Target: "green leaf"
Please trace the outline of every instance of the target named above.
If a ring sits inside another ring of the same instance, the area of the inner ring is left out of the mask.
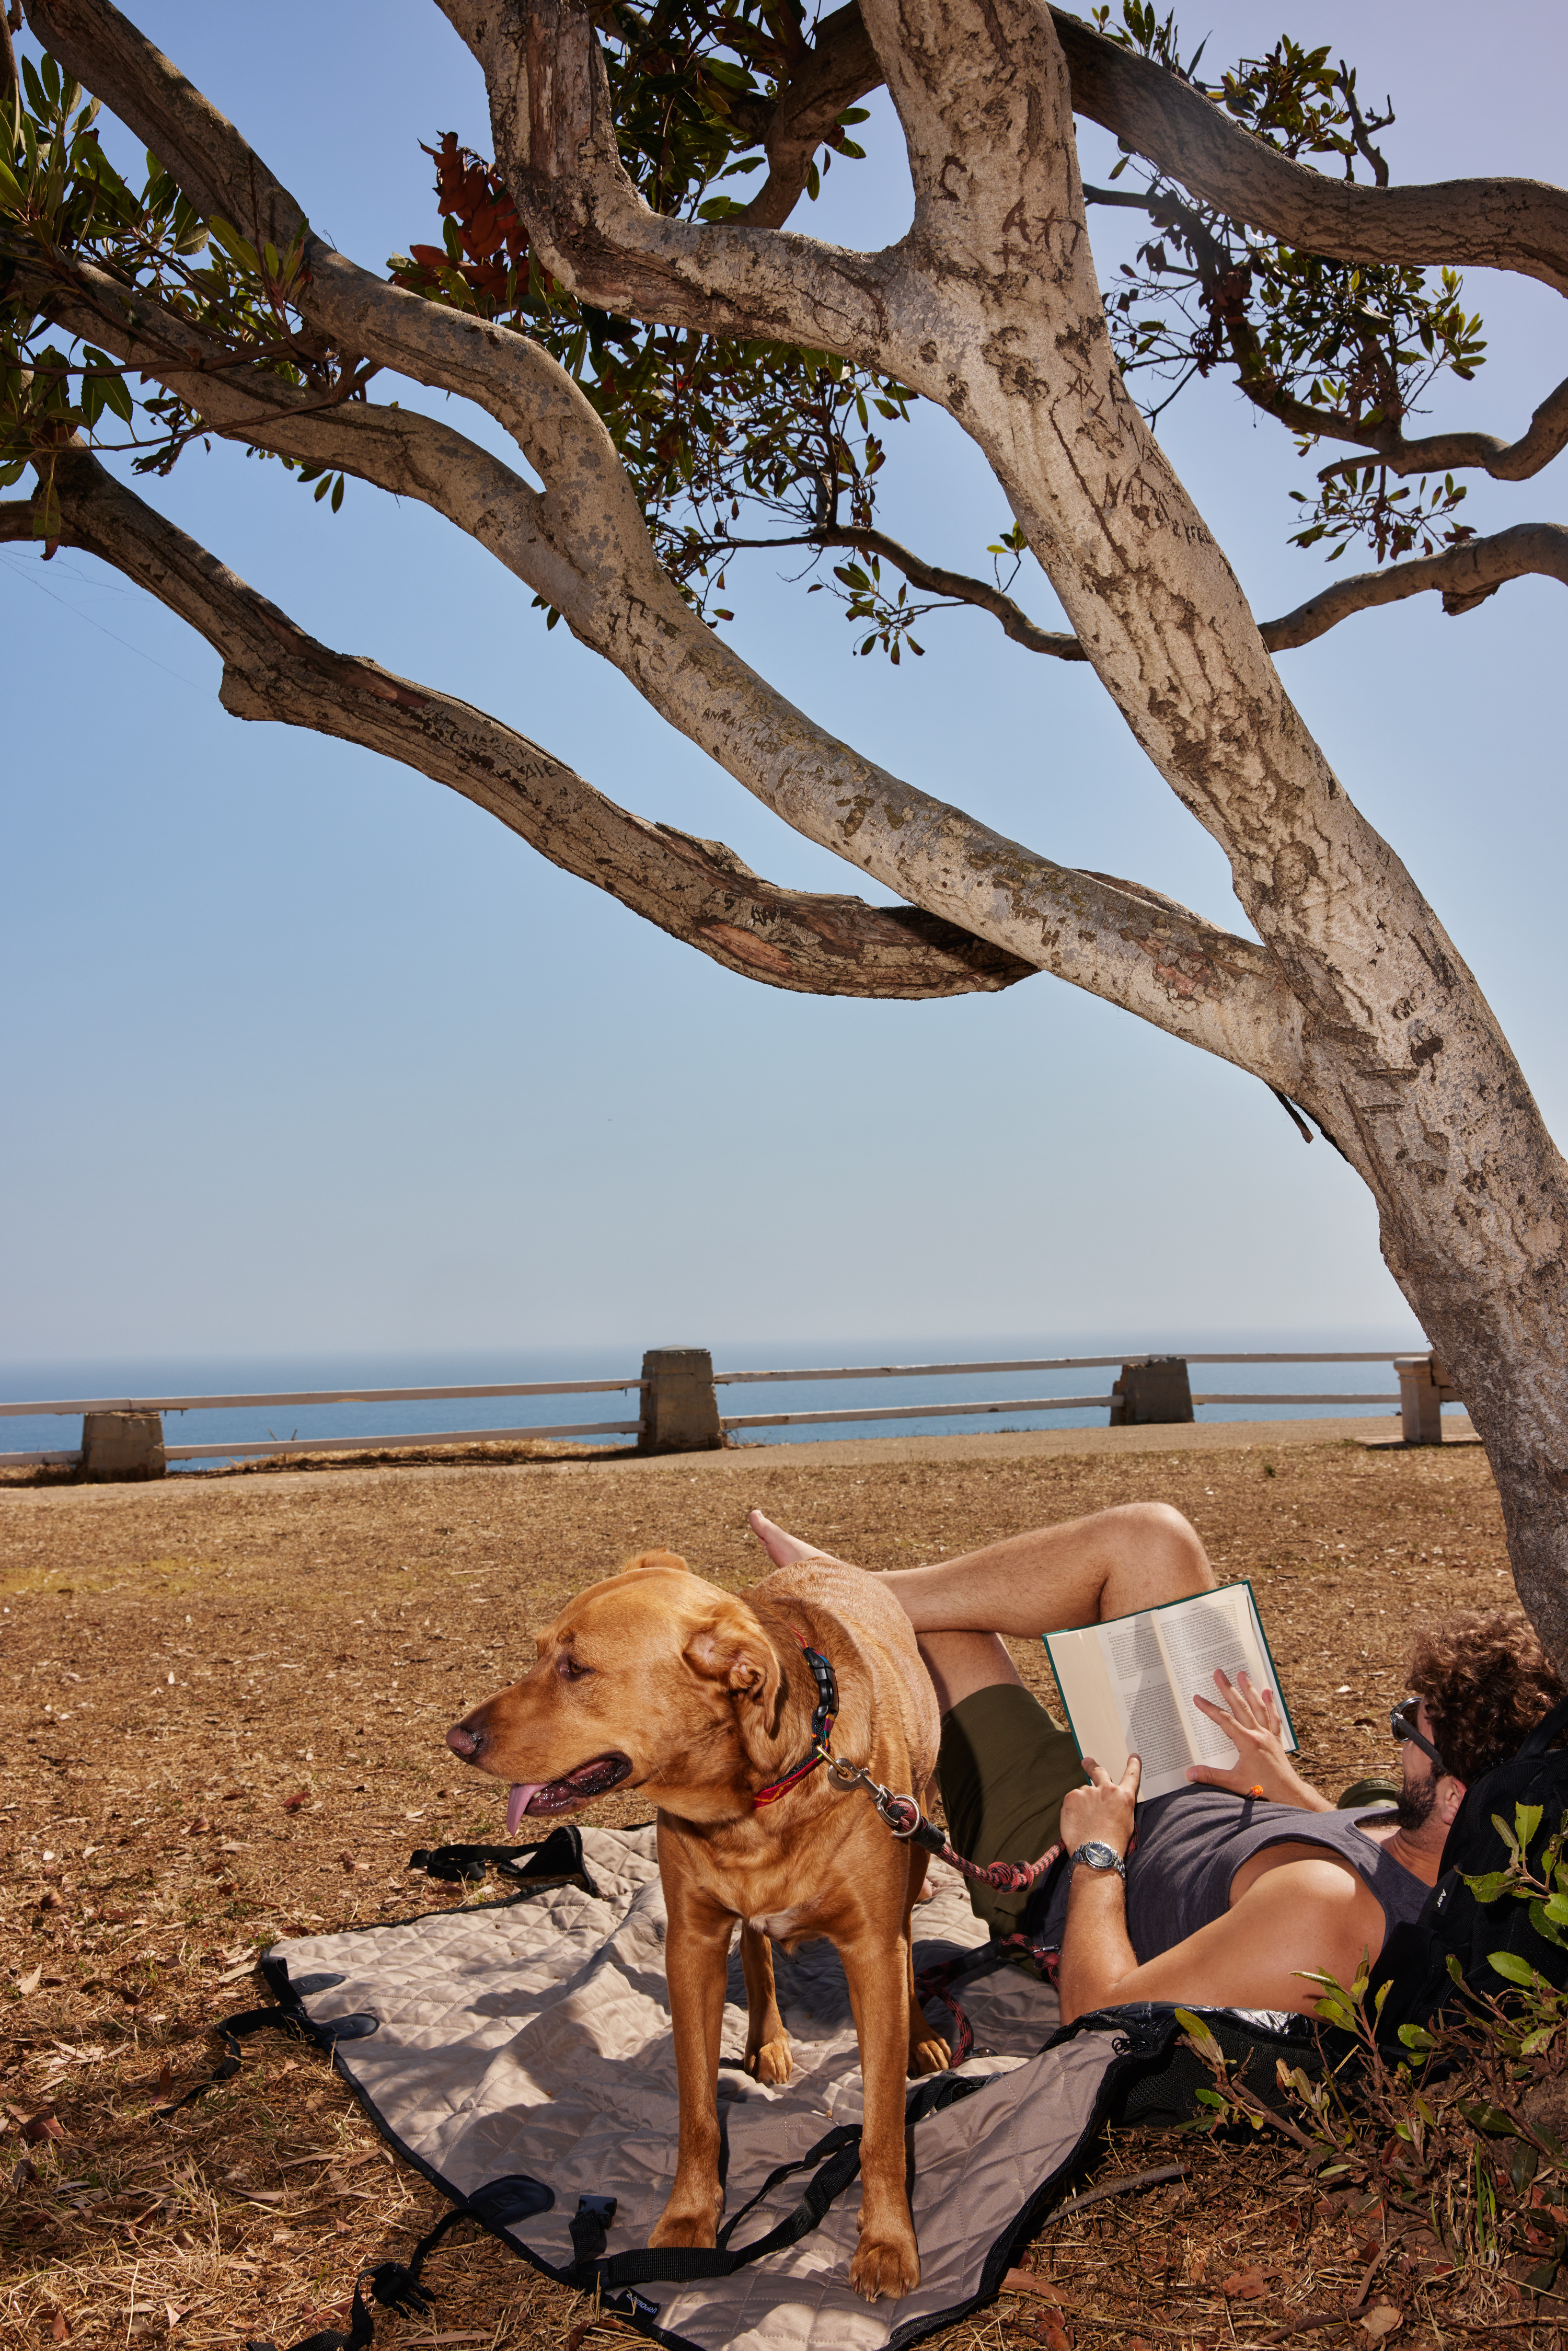
[[[1539,1805],[1526,1805],[1521,1803],[1515,1806],[1515,1828],[1520,1845],[1527,1849],[1533,1840],[1543,1817],[1543,1808]],[[1450,476],[1446,486],[1448,493],[1452,495],[1454,486]]]
[[[1475,2128],[1490,2136],[1517,2136],[1516,2127],[1511,2117],[1502,2110],[1485,2103],[1475,2103],[1460,2100],[1460,2111]]]
[[[210,221],[211,235],[231,258],[251,272],[258,270],[258,257],[253,246],[242,237],[235,227],[221,216],[214,214]]]
[[[1478,1902],[1487,1906],[1500,1897],[1511,1883],[1510,1874],[1506,1871],[1489,1873],[1474,1877],[1466,1877],[1464,1882]]]
[[[330,505],[332,513],[336,513],[340,510],[344,496],[345,476],[340,472],[331,495]]]
[[[1199,2053],[1211,2063],[1223,2064],[1223,2053],[1219,2043],[1204,2020],[1189,2010],[1178,2006],[1175,2011],[1177,2022],[1192,2042]]]
[[[1435,2038],[1422,2028],[1412,2024],[1406,2024],[1398,2027],[1398,2038],[1405,2046],[1415,2051],[1428,2051],[1437,2046]]]
[[[1526,1988],[1531,1987],[1538,1980],[1537,1971],[1516,1954],[1505,1951],[1490,1954],[1488,1962],[1493,1970],[1510,1982]]]

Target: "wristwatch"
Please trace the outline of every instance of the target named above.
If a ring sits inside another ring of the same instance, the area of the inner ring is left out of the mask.
[[[1106,1843],[1096,1840],[1085,1842],[1072,1852],[1070,1858],[1074,1868],[1081,1865],[1099,1873],[1114,1872],[1125,1884],[1126,1871],[1124,1860]]]

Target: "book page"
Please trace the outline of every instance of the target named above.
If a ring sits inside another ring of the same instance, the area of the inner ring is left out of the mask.
[[[1193,1759],[1149,1613],[1111,1623],[1043,1636],[1081,1754],[1092,1756],[1114,1780],[1122,1777],[1131,1751],[1138,1751],[1143,1762],[1140,1801],[1186,1786],[1185,1771]]]
[[[1243,1669],[1259,1689],[1272,1686],[1250,1590],[1233,1587],[1165,1607],[1155,1613],[1155,1629],[1168,1665],[1170,1682],[1187,1724],[1196,1761],[1226,1771],[1239,1761],[1239,1751],[1224,1731],[1191,1704],[1195,1693],[1218,1703],[1218,1694],[1213,1679],[1216,1670],[1223,1670],[1233,1679]],[[1287,1718],[1283,1726],[1283,1743],[1291,1750],[1297,1743]]]
[[[1044,1635],[1044,1642],[1080,1754],[1092,1755],[1116,1776],[1125,1768],[1126,1757],[1123,1725],[1101,1651],[1098,1626]]]
[[[1249,1587],[1242,1583],[1097,1625],[1043,1636],[1081,1753],[1093,1756],[1114,1780],[1120,1777],[1133,1750],[1142,1757],[1141,1802],[1187,1787],[1186,1768],[1195,1761],[1226,1770],[1238,1760],[1234,1744],[1192,1704],[1194,1693],[1211,1694],[1217,1667],[1233,1677],[1243,1667],[1259,1688],[1272,1687],[1280,1708],[1282,1742],[1289,1751],[1298,1748]]]
[[[1176,1775],[1178,1783],[1184,1779],[1186,1766],[1197,1758],[1187,1738],[1151,1615],[1143,1614],[1099,1627],[1102,1648],[1106,1656],[1124,1733],[1126,1753],[1138,1752],[1143,1763],[1143,1789],[1147,1794],[1152,1782]]]

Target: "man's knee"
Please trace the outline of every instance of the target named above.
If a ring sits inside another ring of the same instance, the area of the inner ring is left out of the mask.
[[[980,1688],[1005,1685],[1020,1686],[1020,1677],[1002,1640],[993,1634],[977,1631],[928,1632],[918,1635],[919,1651],[936,1696],[939,1710],[945,1716],[952,1708]]]
[[[1124,1547],[1124,1555],[1136,1560],[1141,1568],[1172,1581],[1182,1592],[1211,1588],[1215,1580],[1200,1536],[1184,1514],[1169,1503],[1149,1500],[1118,1506],[1105,1515],[1118,1521],[1115,1531],[1119,1549]]]

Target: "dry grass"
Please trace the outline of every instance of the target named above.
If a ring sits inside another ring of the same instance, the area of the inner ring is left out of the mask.
[[[462,1774],[441,1743],[444,1726],[527,1660],[526,1634],[581,1584],[632,1551],[667,1542],[720,1582],[742,1585],[760,1570],[744,1520],[750,1503],[873,1568],[909,1563],[1113,1502],[1157,1494],[1192,1516],[1223,1573],[1253,1577],[1312,1773],[1332,1787],[1391,1761],[1385,1720],[1412,1622],[1456,1603],[1510,1599],[1500,1512],[1483,1456],[1468,1447],[1409,1455],[1343,1445],[1248,1449],[967,1460],[960,1442],[932,1460],[812,1460],[812,1448],[756,1449],[693,1463],[580,1461],[176,1479],[112,1489],[14,1483],[0,1489],[5,1882],[0,1941],[9,2016],[0,2098],[9,2193],[0,2206],[0,2321],[22,2342],[122,2343],[167,2333],[195,2346],[269,2335],[281,2345],[342,2318],[358,2264],[406,2245],[438,2212],[434,2192],[386,2152],[323,2057],[283,2043],[252,2043],[241,2075],[166,2123],[151,2111],[211,2068],[210,2022],[256,1999],[249,1969],[258,1947],[297,1929],[411,1915],[443,1898],[405,1871],[411,1846],[500,1834],[501,1790]],[[1339,2311],[1364,2269],[1368,2220],[1320,2212],[1268,2147],[1182,2147],[1192,2179],[1047,2227],[1033,2255],[1052,2294],[1008,2296],[946,2344],[1211,2345],[1279,2340],[1292,2314]],[[436,2318],[383,2323],[388,2341],[566,2346],[591,2309],[486,2241],[435,2258]],[[1385,2272],[1406,2320],[1395,2343],[1549,2341],[1501,2283],[1466,2317],[1424,2318],[1421,2262]],[[1110,2146],[1095,2176],[1172,2159],[1145,2135]],[[586,1816],[614,1823],[639,1817],[635,1800],[607,1799]],[[53,2115],[63,2136],[25,2141],[23,2125]],[[1250,2268],[1264,2273],[1257,2294],[1221,2290]]]

